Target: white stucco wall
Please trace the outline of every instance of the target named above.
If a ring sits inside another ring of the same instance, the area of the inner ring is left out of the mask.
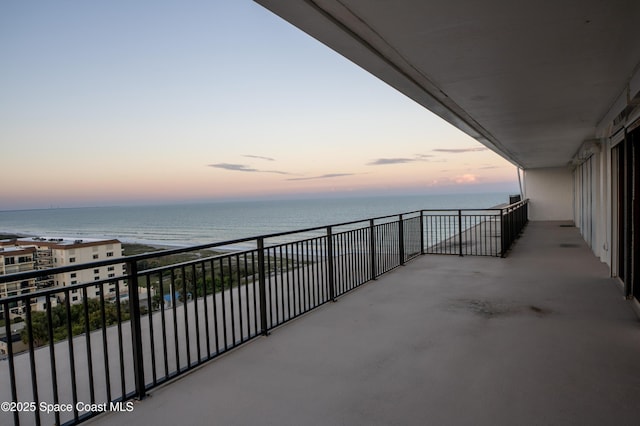
[[[530,199],[529,212],[529,220],[573,220],[573,175],[571,169],[567,167],[561,167],[559,168],[550,168],[528,169],[524,170],[524,178],[523,187],[525,198]]]

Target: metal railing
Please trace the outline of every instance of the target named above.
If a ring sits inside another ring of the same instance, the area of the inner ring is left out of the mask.
[[[8,404],[0,415],[0,424],[21,424],[74,424],[105,411],[131,409],[128,400],[144,398],[146,392],[232,349],[338,297],[422,254],[428,253],[466,255],[503,256],[526,223],[527,201],[500,209],[480,210],[425,210],[333,225],[145,254],[80,265],[1,276],[0,284],[37,278],[41,276],[126,263],[126,274],[114,278],[13,296],[0,300],[5,313],[18,303],[24,306],[26,351],[17,354],[18,343],[6,338],[6,360],[0,362],[0,400]],[[147,260],[187,252],[250,243],[255,248],[226,252],[186,262],[143,270]],[[49,302],[41,309],[31,303],[42,296],[59,300],[58,307]],[[99,298],[87,298],[87,290],[92,286],[99,291]],[[12,323],[7,319],[4,325],[6,336],[12,336]],[[105,289],[114,289],[113,301],[105,297]],[[76,304],[72,300],[72,294],[82,296]]]
[[[502,217],[501,224],[501,255],[504,257],[516,239],[517,239],[528,220],[528,200],[524,200],[509,205],[502,209],[501,213]]]

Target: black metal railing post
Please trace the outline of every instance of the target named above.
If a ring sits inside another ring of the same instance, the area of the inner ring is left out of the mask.
[[[32,400],[39,407],[34,412],[36,426],[41,424],[39,405],[38,383],[37,379],[36,370],[35,351],[32,316],[31,311],[31,300],[28,296],[25,301],[24,309],[26,310],[26,325],[28,340],[29,363],[31,372]],[[7,340],[11,340],[11,335],[7,336]],[[8,315],[6,321],[10,320]]]
[[[5,320],[5,334],[7,337],[7,356],[9,371],[10,384],[12,401],[18,403],[17,396],[16,379],[15,375],[14,354],[13,349],[11,324],[9,303],[3,303],[3,308]],[[19,425],[19,410],[13,410],[14,425]],[[50,322],[47,327],[51,327]]]
[[[134,260],[126,262],[128,281],[130,320],[133,348],[133,361],[135,389],[137,399],[144,399],[146,395],[144,372],[144,367],[143,348],[141,326],[141,315],[139,299],[138,278],[138,272],[137,261]],[[118,282],[115,286],[119,286]]]
[[[335,302],[336,301],[335,282],[334,251],[333,248],[333,238],[332,227],[328,225],[327,230],[327,245],[328,267],[328,273],[329,295],[329,299]]]
[[[398,228],[399,250],[399,264],[404,266],[405,262],[405,258],[404,235],[404,229],[403,216],[401,213],[399,216]]]
[[[425,229],[424,222],[424,210],[420,210],[420,251],[421,255],[425,255],[425,237],[424,233]]]
[[[267,308],[266,285],[266,272],[265,263],[264,242],[264,238],[260,237],[257,239],[258,257],[259,288],[260,310],[260,315],[262,331],[262,334],[266,336],[269,334],[267,320]]]
[[[507,209],[501,209],[500,212],[500,229],[501,251],[501,257],[505,258],[506,254],[507,240],[506,229],[507,231],[506,220],[507,222],[505,211]]]
[[[377,280],[377,267],[376,256],[377,258],[376,249],[375,226],[375,222],[373,218],[369,220],[370,244],[370,254],[371,270],[370,272],[371,280]]]
[[[501,233],[500,237],[501,241],[501,257],[506,257],[506,252],[510,249],[516,238],[518,238],[528,221],[528,199],[502,209],[500,214],[501,220],[501,225],[500,227]]]
[[[459,256],[463,256],[463,248],[462,239],[463,235],[462,228],[462,211],[458,209],[458,230],[459,250]]]
[[[50,360],[51,374],[53,393],[53,403],[58,405],[59,401],[57,375],[55,350],[52,311],[51,300],[50,296],[47,296],[46,309],[48,341]],[[55,420],[55,425],[60,424],[60,414],[57,410],[54,414]]]
[[[509,246],[511,246],[515,240],[515,239],[517,235],[517,218],[516,216],[517,212],[516,208],[512,208],[509,213],[509,222],[511,226],[509,236],[509,242],[510,242]]]
[[[509,231],[509,247],[510,247],[515,239],[516,234],[515,229],[516,224],[515,217],[515,212],[513,208],[510,208],[508,212],[509,219],[508,222],[510,226]]]

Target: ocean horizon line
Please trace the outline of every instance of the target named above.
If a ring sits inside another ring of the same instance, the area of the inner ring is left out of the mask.
[[[344,193],[311,195],[307,194],[298,196],[268,197],[224,198],[177,200],[163,200],[143,202],[115,202],[111,204],[73,205],[68,206],[60,205],[51,205],[47,207],[21,208],[11,209],[0,209],[0,213],[13,212],[45,211],[58,210],[85,209],[119,208],[142,207],[176,206],[181,205],[185,206],[194,205],[220,204],[274,202],[288,202],[354,199],[387,198],[426,197],[458,197],[468,195],[510,194],[515,191],[493,190],[486,191],[450,192],[421,192],[393,194],[384,193],[380,194],[362,193],[355,194],[346,192]]]

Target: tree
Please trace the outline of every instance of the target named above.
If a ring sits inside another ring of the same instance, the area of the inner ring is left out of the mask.
[[[34,346],[38,347],[44,345],[48,342],[49,333],[48,332],[48,322],[46,316],[44,312],[31,312],[31,323],[33,342]],[[29,343],[29,338],[28,329],[26,326],[21,332],[21,340],[25,343]]]

